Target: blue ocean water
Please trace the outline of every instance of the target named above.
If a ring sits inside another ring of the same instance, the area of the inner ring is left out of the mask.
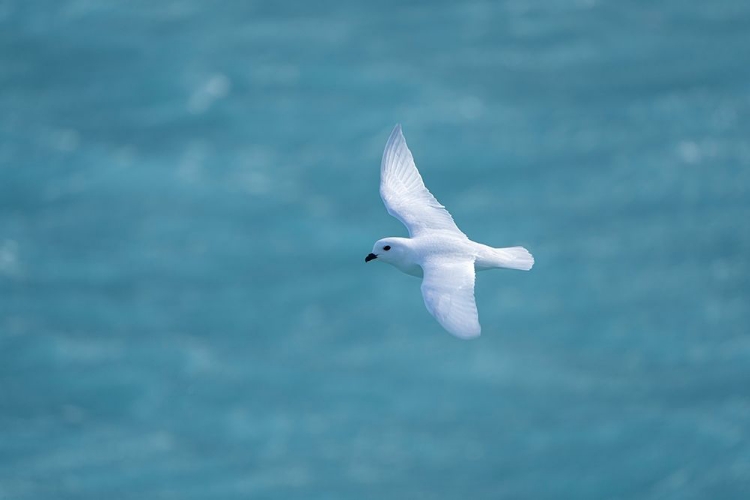
[[[291,499],[745,499],[750,493],[750,3],[742,0],[645,2],[608,0],[365,2],[3,0],[0,4],[0,499]],[[385,212],[377,191],[381,150],[394,123],[400,122],[428,186],[470,237],[495,246],[525,245],[537,258],[532,273],[501,271],[479,274],[476,290],[483,335],[465,343],[446,334],[424,309],[417,279],[363,260],[376,239],[406,231]]]

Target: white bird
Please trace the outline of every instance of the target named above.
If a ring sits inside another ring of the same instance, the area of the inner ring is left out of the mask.
[[[479,336],[481,331],[474,295],[475,270],[502,268],[530,270],[534,263],[533,257],[524,247],[495,248],[472,241],[458,228],[450,214],[426,188],[402,133],[400,125],[396,125],[388,140],[382,157],[380,194],[388,213],[403,222],[411,238],[391,237],[378,240],[364,262],[376,260],[388,263],[407,274],[423,278],[421,289],[426,308],[448,332],[460,338],[468,339]]]

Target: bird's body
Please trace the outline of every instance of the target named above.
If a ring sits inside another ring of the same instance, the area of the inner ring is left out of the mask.
[[[451,233],[437,234],[410,238],[389,238],[390,241],[396,240],[397,244],[407,250],[404,254],[404,259],[388,262],[403,272],[416,277],[423,277],[422,264],[432,256],[440,256],[462,258],[469,256],[473,258],[475,271],[481,271],[498,268],[511,267],[505,264],[512,264],[518,253],[528,253],[520,247],[498,249],[467,239],[455,238]],[[528,258],[532,258],[529,253]]]
[[[407,274],[423,278],[422,291],[427,310],[451,333],[462,338],[477,337],[481,332],[474,296],[475,271],[499,268],[530,270],[535,260],[524,247],[495,248],[470,240],[456,225],[451,216],[425,187],[401,131],[401,127],[397,125],[387,142],[381,165],[381,196],[389,213],[403,222],[409,231],[410,238],[392,237],[378,240],[365,261],[380,260],[390,264]]]

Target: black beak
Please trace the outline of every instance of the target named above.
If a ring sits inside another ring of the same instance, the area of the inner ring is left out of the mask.
[[[365,257],[365,261],[366,263],[377,258],[377,255],[370,253]]]

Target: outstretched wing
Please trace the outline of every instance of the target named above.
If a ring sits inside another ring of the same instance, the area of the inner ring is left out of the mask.
[[[459,235],[466,237],[458,228],[450,214],[427,189],[417,169],[410,151],[403,136],[400,125],[396,125],[386,144],[381,163],[381,177],[380,194],[388,212],[404,224],[412,237],[416,236],[425,231],[437,230],[450,231]]]
[[[470,259],[458,260],[447,257],[433,257],[422,265],[424,276],[421,288],[426,308],[448,332],[460,338],[466,339],[479,336],[481,331],[474,295],[475,274],[474,261]]]

